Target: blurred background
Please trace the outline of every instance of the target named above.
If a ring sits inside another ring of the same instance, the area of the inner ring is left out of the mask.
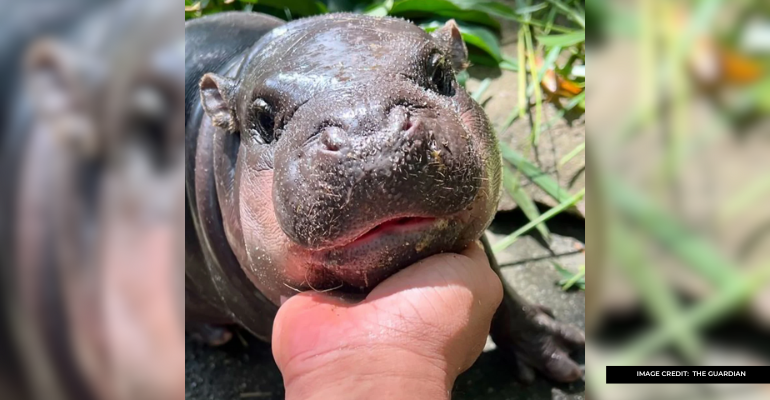
[[[757,399],[770,397],[768,386],[704,385],[604,385],[605,365],[770,365],[770,149],[770,3],[763,1],[707,1],[587,1],[587,11],[591,16],[589,35],[593,71],[591,113],[587,120],[591,169],[588,235],[592,250],[587,264],[592,285],[588,293],[587,383],[594,396],[605,399]]]
[[[768,399],[767,385],[604,385],[605,365],[770,365],[770,3],[757,0],[518,1],[430,0],[249,0],[185,0],[185,20],[228,10],[263,12],[288,20],[337,11],[406,17],[429,31],[451,18],[457,20],[470,51],[472,67],[457,77],[484,107],[497,131],[505,161],[504,196],[489,234],[507,281],[528,299],[551,307],[558,319],[584,327],[588,334],[586,384],[558,385],[540,379],[528,386],[513,381],[510,364],[490,344],[475,366],[458,379],[453,399],[583,399],[586,388],[597,399]],[[182,399],[182,350],[185,354],[185,399],[283,399],[281,379],[267,346],[242,333],[224,347],[208,348],[183,337],[182,181],[183,29],[179,4],[169,0],[0,0],[0,183],[0,278],[0,397],[11,399]],[[587,42],[593,54],[592,112],[588,118],[585,95]]]
[[[0,25],[0,158],[2,169],[0,197],[1,273],[0,346],[0,399],[182,399],[184,307],[183,210],[184,184],[183,107],[184,36],[180,6],[171,1],[34,0],[2,2]]]

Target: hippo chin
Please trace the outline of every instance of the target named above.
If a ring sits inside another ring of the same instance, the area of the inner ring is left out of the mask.
[[[344,297],[360,298],[387,277],[421,259],[442,252],[457,252],[481,237],[494,216],[500,195],[501,160],[495,136],[484,111],[455,80],[455,73],[467,67],[467,50],[453,20],[430,35],[406,20],[346,14],[333,14],[286,23],[263,14],[225,13],[188,22],[186,26],[186,282],[186,315],[188,329],[215,343],[227,337],[222,325],[237,324],[268,341],[278,303],[301,290],[323,290]],[[560,325],[507,288],[508,295],[496,315],[492,332],[497,344],[520,361],[562,381],[579,379],[580,371],[565,351],[583,344],[582,332]]]

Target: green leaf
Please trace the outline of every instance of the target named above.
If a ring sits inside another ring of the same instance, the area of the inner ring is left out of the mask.
[[[542,36],[538,36],[537,39],[539,43],[547,47],[559,46],[563,47],[567,47],[581,43],[585,42],[585,31],[583,30],[581,31],[576,31],[571,33],[555,35]]]
[[[471,9],[487,13],[496,16],[504,18],[514,19],[519,17],[513,9],[501,3],[493,1],[462,0],[454,0],[454,3],[460,7],[466,9]]]
[[[482,25],[493,28],[496,32],[500,30],[500,24],[487,13],[467,8],[461,7],[448,0],[401,0],[395,2],[390,11],[390,15],[398,15],[410,18],[434,18],[438,16]]]
[[[502,56],[503,60],[499,63],[499,68],[515,72],[519,71],[519,65],[518,60],[514,58],[509,56],[504,55]]]
[[[585,21],[585,17],[584,13],[569,7],[561,1],[557,0],[547,0],[551,3],[557,8],[577,23],[584,29],[586,28]]]
[[[502,156],[505,160],[511,164],[531,181],[546,192],[550,196],[561,204],[570,198],[570,193],[565,189],[561,188],[557,182],[547,174],[533,164],[522,155],[511,148],[507,144],[500,142],[499,144]]]
[[[458,21],[458,26],[462,35],[462,37],[466,44],[481,50],[494,59],[496,65],[503,59],[500,51],[498,40],[494,33],[487,28],[475,25],[469,25]],[[419,25],[429,33],[443,26],[446,20],[440,19],[427,22]]]
[[[560,46],[555,46],[550,49],[545,58],[541,67],[538,71],[537,78],[537,84],[540,84],[546,72],[550,69],[554,69],[554,65],[556,60],[561,53],[562,47]]]
[[[309,16],[327,13],[326,7],[323,3],[313,0],[241,0],[242,3],[253,3],[262,6],[266,6],[282,10],[288,9],[291,14],[294,18],[302,16]]]
[[[498,2],[492,1],[462,0],[453,0],[453,2],[462,8],[484,12],[497,17],[522,23],[526,23],[543,28],[546,24],[536,20],[530,19],[525,21],[525,18],[524,18],[510,7],[504,4]],[[551,30],[562,32],[569,32],[569,29],[558,26],[553,26]]]
[[[364,11],[363,13],[368,15],[381,17],[386,16],[390,13],[390,11],[394,4],[394,0],[388,0],[373,4]]]
[[[548,7],[548,5],[544,3],[539,3],[534,5],[522,7],[515,10],[515,13],[520,15],[523,14],[530,14]]]
[[[517,176],[508,166],[504,166],[503,171],[503,186],[514,201],[530,221],[535,220],[540,217],[540,213],[535,203],[522,187]],[[535,226],[546,241],[550,241],[550,233],[545,224],[541,223]]]
[[[471,65],[478,65],[490,67],[499,67],[499,62],[495,58],[483,51],[472,46],[469,46],[469,60]]]
[[[330,12],[350,12],[365,13],[365,11],[385,2],[379,1],[375,2],[371,0],[325,0],[323,1]],[[387,0],[391,3],[394,0]]]
[[[585,78],[585,65],[576,65],[571,68],[570,73],[574,76],[578,77]]]

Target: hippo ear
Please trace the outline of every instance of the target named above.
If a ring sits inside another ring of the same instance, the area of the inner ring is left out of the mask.
[[[222,128],[229,132],[235,132],[237,124],[235,112],[235,103],[234,99],[237,85],[235,80],[217,75],[212,73],[207,73],[201,78],[200,85],[200,95],[202,104],[205,112],[211,118],[213,125]]]
[[[99,139],[96,129],[96,123],[90,109],[91,104],[88,89],[88,75],[97,75],[93,72],[98,69],[97,63],[87,58],[88,54],[81,52],[65,43],[53,39],[45,38],[34,42],[26,52],[24,60],[24,77],[26,86],[31,97],[36,114],[52,122],[52,132],[60,143],[69,146],[83,156],[93,156],[98,149]]]
[[[454,19],[449,19],[444,26],[434,31],[432,35],[438,42],[442,50],[451,57],[452,65],[455,71],[461,71],[468,67],[468,52],[464,42],[463,42],[460,30]]]
[[[44,112],[51,111],[47,106],[52,105],[56,107],[62,107],[62,100],[68,101],[68,105],[75,104],[79,106],[84,106],[86,101],[85,80],[86,72],[91,72],[86,68],[89,60],[85,59],[87,55],[62,42],[47,38],[39,40],[32,44],[25,55],[24,64],[25,80],[36,105],[42,107]],[[50,99],[56,99],[58,102],[51,102]]]

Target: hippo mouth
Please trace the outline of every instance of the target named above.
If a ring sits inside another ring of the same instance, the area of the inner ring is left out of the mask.
[[[336,248],[352,248],[360,245],[364,245],[374,240],[383,235],[408,233],[428,229],[433,226],[437,219],[433,217],[399,217],[389,219],[376,225],[351,241]]]
[[[443,216],[392,216],[386,219],[373,221],[359,232],[324,249],[304,252],[306,269],[301,277],[309,287],[319,290],[332,289],[348,293],[365,293],[391,275],[420,260],[435,254],[448,251],[459,251],[464,245],[461,231],[469,221],[470,213],[464,212]]]

